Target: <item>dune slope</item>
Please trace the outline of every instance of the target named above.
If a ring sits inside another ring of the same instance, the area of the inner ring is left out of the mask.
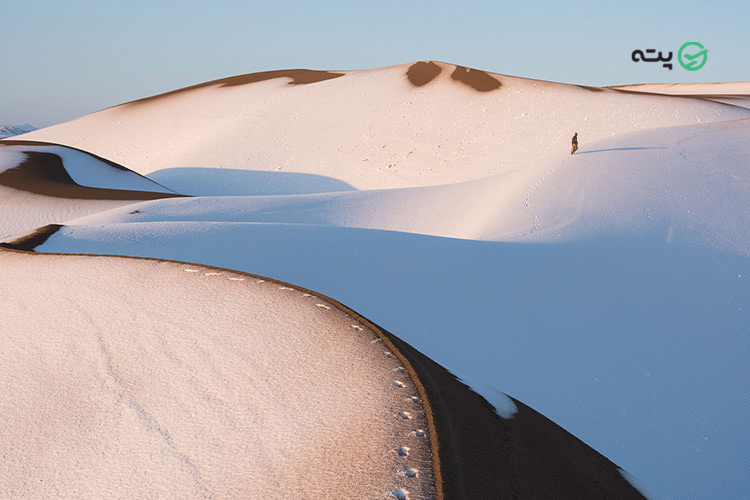
[[[10,140],[0,142],[0,238],[36,228],[47,223],[60,222],[71,218],[98,212],[138,201],[180,196],[176,193],[155,182],[112,162],[76,149],[58,145],[31,141]]]
[[[417,436],[411,431],[428,428],[420,402],[408,399],[417,393],[408,373],[397,371],[399,360],[383,355],[376,333],[324,299],[281,284],[227,271],[173,263],[118,258],[45,256],[1,251],[3,297],[14,297],[3,305],[3,334],[0,338],[1,377],[0,494],[3,498],[178,498],[325,498],[332,493],[353,498],[385,497],[399,488],[409,489],[409,498],[435,498],[429,438]],[[407,469],[419,472],[413,479],[399,472]],[[409,447],[408,456],[400,457],[396,448]]]
[[[749,345],[747,336],[750,264],[750,151],[747,144],[749,110],[711,99],[591,88],[519,79],[433,61],[367,71],[343,72],[332,79],[318,73],[298,85],[295,75],[282,73],[213,82],[107,110],[29,135],[88,148],[199,197],[150,201],[69,221],[35,249],[41,252],[120,254],[175,259],[247,271],[297,283],[346,303],[452,371],[491,401],[497,387],[537,410],[668,497],[742,499],[750,487],[747,390]],[[571,132],[578,130],[582,149],[569,155]]]
[[[66,144],[107,157],[143,174],[174,168],[211,168],[318,175],[362,189],[436,185],[477,179],[525,167],[570,148],[570,138],[576,130],[584,143],[627,132],[667,126],[711,122],[750,117],[750,110],[705,100],[657,95],[629,94],[609,89],[587,88],[487,73],[440,62],[430,62],[423,78],[414,78],[415,63],[371,70],[340,72],[343,76],[295,86],[293,76],[270,78],[237,77],[237,82],[255,82],[228,86],[219,81],[166,94],[159,98],[113,107],[72,121],[27,134],[22,137]]]

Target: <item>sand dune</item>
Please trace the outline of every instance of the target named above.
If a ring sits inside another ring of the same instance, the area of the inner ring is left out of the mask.
[[[41,142],[11,140],[0,142],[0,238],[35,228],[48,223],[61,222],[72,216],[81,216],[139,201],[181,196],[159,184],[113,162],[73,148]]]
[[[209,87],[218,87],[220,88],[244,85],[275,79],[290,79],[289,85],[303,85],[321,82],[327,80],[344,76],[344,73],[313,70],[305,69],[295,69],[293,70],[282,70],[270,71],[241,75],[215,80],[157,95],[122,104],[121,106],[135,106],[153,102],[168,97],[174,96],[194,90]]]
[[[0,495],[4,498],[210,498],[325,498],[332,495],[356,498],[385,497],[400,487],[409,491],[409,499],[435,498],[429,437],[412,433],[428,427],[415,386],[395,355],[386,357],[377,333],[323,298],[286,285],[228,271],[174,263],[115,258],[42,256],[3,251],[0,255],[4,276],[1,294],[15,298],[3,306],[3,334],[0,338],[2,386],[0,444]],[[27,287],[29,275],[45,277]],[[415,470],[415,478],[400,474],[400,470]],[[399,447],[409,448],[402,458],[396,451]]]
[[[119,106],[23,136],[78,147],[114,160],[144,175],[169,168],[214,168],[303,174],[328,177],[359,189],[414,187],[469,181],[534,166],[569,151],[572,132],[578,131],[582,146],[619,134],[668,126],[704,123],[750,117],[748,109],[688,98],[625,93],[609,89],[593,92],[579,87],[494,74],[434,61],[371,70],[342,72],[343,76],[308,85],[288,85],[288,78],[276,78],[247,85],[202,86],[134,107]]]
[[[746,380],[750,347],[746,334],[750,245],[747,130],[750,111],[728,100],[743,98],[718,88],[694,97],[543,82],[489,73],[433,61],[331,75],[309,75],[315,83],[295,86],[291,75],[236,77],[236,85],[205,84],[133,106],[117,106],[28,136],[77,146],[205,196],[147,201],[75,219],[55,202],[100,202],[57,198],[9,189],[8,220],[31,223],[21,207],[33,200],[55,217],[36,225],[66,222],[31,235],[22,246],[44,252],[119,254],[182,260],[247,271],[297,283],[345,302],[455,373],[484,398],[439,403],[445,394],[464,394],[465,387],[425,360],[421,367],[441,388],[433,402],[452,407],[441,455],[456,482],[445,489],[475,499],[496,486],[511,496],[637,496],[615,466],[525,407],[523,401],[668,497],[741,499],[748,488],[745,388],[726,380]],[[63,164],[76,184],[105,189],[112,177],[94,179],[101,169],[69,169],[63,152]],[[493,442],[492,450],[466,456],[462,445]],[[492,404],[510,419],[470,412]],[[570,156],[570,136],[579,131],[580,151]],[[12,151],[6,163],[17,165],[25,158]],[[500,459],[518,455],[523,466]],[[515,396],[515,404],[494,387]],[[395,414],[408,421],[408,409]],[[399,482],[396,496],[409,486]]]
[[[492,406],[449,373],[404,342],[334,300],[263,277],[174,262],[78,256],[43,256],[0,251],[0,261],[11,279],[43,270],[47,278],[38,287],[15,291],[16,304],[5,311],[8,334],[1,338],[3,365],[14,367],[1,373],[10,399],[0,400],[5,422],[0,448],[4,457],[0,493],[7,496],[118,497],[247,498],[325,497],[335,490],[353,498],[382,497],[405,491],[409,499],[538,498],[552,496],[563,499],[643,498],[607,459],[520,402],[514,403],[518,413],[502,419]],[[28,306],[36,310],[32,321],[21,312]],[[56,380],[59,372],[65,373],[65,385]],[[43,290],[48,298],[40,301],[37,293]],[[47,444],[32,451],[39,441]]]

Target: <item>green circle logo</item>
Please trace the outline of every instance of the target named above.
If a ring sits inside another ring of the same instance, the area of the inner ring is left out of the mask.
[[[697,42],[687,42],[681,46],[678,52],[678,61],[683,68],[689,71],[696,71],[702,68],[706,63],[708,50],[701,44]],[[692,48],[694,46],[697,48]]]

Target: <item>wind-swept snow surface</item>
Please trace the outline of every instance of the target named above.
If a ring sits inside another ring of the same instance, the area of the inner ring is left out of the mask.
[[[537,409],[643,480],[674,498],[739,498],[748,487],[747,390],[748,325],[750,233],[745,214],[750,213],[750,151],[745,140],[750,122],[744,120],[631,133],[594,143],[572,157],[567,153],[526,171],[448,186],[319,195],[257,198],[218,197],[139,203],[138,214],[117,210],[83,219],[52,236],[39,250],[144,255],[192,261],[251,271],[298,283],[346,302],[444,365],[474,380],[500,389]],[[481,241],[416,235],[392,230],[491,240]]]
[[[427,429],[421,405],[406,398],[416,390],[407,373],[398,373],[399,387],[392,384],[399,360],[381,355],[383,345],[372,342],[376,334],[325,300],[289,287],[235,273],[189,265],[121,258],[32,255],[0,251],[2,308],[0,426],[0,498],[330,498],[384,498],[397,488],[408,488],[410,499],[435,498],[428,439],[414,435],[415,429]],[[401,458],[394,450],[401,446],[409,448],[408,457]],[[404,469],[419,471],[413,478],[399,473]],[[399,419],[398,413],[409,410],[410,420]]]

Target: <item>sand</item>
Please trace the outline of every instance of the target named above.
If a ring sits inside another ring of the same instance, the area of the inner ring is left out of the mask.
[[[401,488],[414,500],[434,498],[430,440],[413,432],[428,427],[416,387],[398,359],[375,332],[320,295],[278,282],[232,271],[180,263],[142,259],[83,256],[53,256],[1,250],[0,260],[4,273],[0,292],[14,300],[3,303],[3,334],[0,338],[0,457],[0,498],[387,498]]]
[[[158,100],[194,90],[213,86],[220,87],[230,87],[246,85],[278,78],[290,78],[289,86],[312,84],[340,77],[346,73],[305,69],[289,69],[287,70],[278,70],[245,74],[211,81],[129,102],[116,106],[135,106],[153,102]]]
[[[501,82],[494,77],[483,71],[479,70],[460,66],[456,66],[456,68],[451,75],[452,79],[463,83],[480,92],[488,92],[500,88]]]
[[[441,66],[431,61],[427,62],[418,62],[410,66],[407,72],[407,77],[412,84],[419,87],[425,85],[435,79],[440,74],[442,70]]]

